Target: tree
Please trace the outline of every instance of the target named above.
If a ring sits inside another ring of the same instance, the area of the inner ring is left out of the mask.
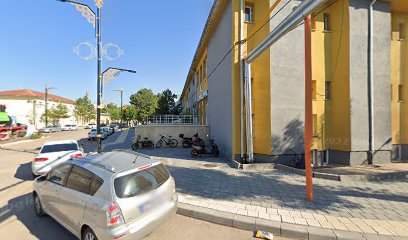
[[[176,105],[175,100],[177,97],[177,95],[172,93],[170,89],[166,89],[161,93],[158,94],[158,105],[156,109],[156,114],[172,114],[172,110],[174,109]]]
[[[106,113],[110,114],[110,117],[112,121],[119,121],[121,119],[120,114],[120,107],[113,103],[109,103],[102,109],[102,113]]]
[[[67,106],[66,106],[61,103],[59,103],[56,107],[52,107],[54,108],[48,110],[48,120],[54,124],[58,124],[59,123],[61,119],[67,118],[71,117],[68,114],[68,110]],[[44,121],[46,116],[45,113],[43,113],[42,118]]]
[[[75,103],[75,107],[74,114],[76,116],[77,120],[84,124],[84,122],[88,122],[93,119],[95,119],[95,115],[96,113],[95,108],[93,104],[87,95],[85,96],[77,99]]]
[[[138,113],[137,108],[133,105],[126,105],[128,106],[124,106],[123,116],[123,120],[128,123],[131,122],[135,122],[138,118]]]
[[[171,114],[176,115],[181,115],[183,110],[182,104],[181,101],[179,101],[175,104],[177,105],[171,110]]]
[[[157,106],[157,96],[153,94],[152,90],[144,88],[144,89],[139,90],[136,94],[132,94],[130,97],[130,104],[134,106],[138,114],[137,116],[137,120],[141,122],[142,122],[150,115],[154,113]]]

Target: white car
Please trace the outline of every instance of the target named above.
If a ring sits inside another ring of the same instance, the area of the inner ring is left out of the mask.
[[[96,140],[97,136],[97,129],[91,129],[91,130],[88,134],[88,139],[89,141],[93,140]],[[108,132],[102,128],[101,129],[101,139],[104,140],[108,137]]]
[[[91,123],[87,124],[88,125],[84,128],[87,129],[96,129],[96,124],[92,123]]]
[[[61,127],[61,130],[64,131],[71,131],[72,129],[72,125],[65,125]]]
[[[46,142],[42,147],[39,153],[33,161],[31,167],[32,165],[32,171],[33,177],[46,174],[56,166],[72,158],[79,158],[84,156],[84,150],[79,146],[77,141],[73,140],[69,140],[67,141],[58,141]]]
[[[109,136],[113,134],[113,129],[112,129],[109,127],[102,127],[101,130],[106,132],[108,136]]]

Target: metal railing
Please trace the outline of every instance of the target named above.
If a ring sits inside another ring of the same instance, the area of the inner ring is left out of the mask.
[[[202,125],[204,124],[200,124],[200,120],[198,115],[151,115],[153,116],[149,116],[146,120],[146,124],[149,125]]]

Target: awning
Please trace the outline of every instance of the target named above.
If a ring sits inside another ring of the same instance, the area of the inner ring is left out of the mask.
[[[8,114],[5,112],[0,112],[0,122],[9,122],[10,120]]]

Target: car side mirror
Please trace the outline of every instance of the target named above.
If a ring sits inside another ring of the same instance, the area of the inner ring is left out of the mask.
[[[36,181],[41,182],[46,181],[47,177],[48,176],[44,175],[42,176],[38,176],[40,177],[36,178]]]
[[[61,177],[57,176],[53,175],[55,176],[53,176],[49,179],[50,181],[59,182],[61,181]]]

